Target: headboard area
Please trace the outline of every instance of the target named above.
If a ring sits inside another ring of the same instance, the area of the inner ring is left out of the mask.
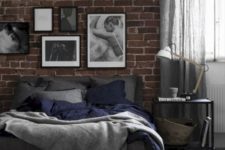
[[[112,77],[106,76],[97,77],[77,76],[73,77],[71,76],[49,77],[50,76],[37,77],[31,76],[21,77],[18,82],[14,93],[15,93],[12,104],[12,108],[14,108],[20,105],[24,99],[36,92],[43,91],[59,91],[75,89],[81,89],[85,90],[94,87],[106,84],[116,80],[123,80],[125,84],[125,89],[126,97],[127,99],[140,105],[142,105],[143,97],[143,85],[142,78],[139,76],[131,75],[129,76],[110,76]]]

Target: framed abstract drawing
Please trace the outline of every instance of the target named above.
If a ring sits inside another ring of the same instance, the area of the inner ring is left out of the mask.
[[[41,37],[42,45],[42,67],[80,67],[80,36],[43,36]]]
[[[0,54],[25,54],[29,52],[29,23],[23,22],[0,22]]]
[[[77,30],[77,8],[75,7],[62,7],[60,8],[59,23],[59,27],[61,32],[76,32]]]
[[[116,14],[112,13],[114,14],[88,14],[87,19],[87,32],[88,36],[87,43],[87,61],[88,59],[87,66],[90,68],[122,68],[126,67],[126,16],[124,13],[120,13]]]
[[[34,27],[34,32],[52,32],[53,30],[53,8],[47,7],[35,7],[34,9],[33,7],[33,11]]]

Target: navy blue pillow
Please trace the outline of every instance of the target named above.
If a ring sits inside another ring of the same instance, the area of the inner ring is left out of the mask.
[[[110,82],[110,83],[95,87],[88,90],[86,94],[86,98],[89,103],[96,104],[108,105],[121,104],[128,103],[128,102],[125,98],[126,94],[125,93],[125,82],[122,80],[115,80],[117,81]]]

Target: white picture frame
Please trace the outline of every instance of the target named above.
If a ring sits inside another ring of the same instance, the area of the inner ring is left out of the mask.
[[[37,7],[33,9],[33,13],[34,25],[34,31],[37,32],[52,32],[53,30],[53,8],[47,7]]]
[[[80,36],[42,36],[41,39],[42,46],[41,44],[42,52],[42,64],[41,62],[42,67],[80,67]]]
[[[87,19],[87,37],[88,35],[87,42],[87,64],[88,68],[125,68],[126,66],[126,17],[125,13],[99,13],[101,14],[91,13],[93,14],[88,14]]]

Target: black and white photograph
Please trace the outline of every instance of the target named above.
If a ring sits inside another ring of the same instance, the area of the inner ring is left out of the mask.
[[[34,31],[37,32],[52,32],[53,30],[53,8],[45,7],[41,8],[43,7],[37,7],[33,9],[33,13],[34,25]]]
[[[88,47],[88,67],[91,68],[122,68],[126,66],[126,15],[122,13],[118,13],[120,14],[88,14],[88,18],[87,16],[88,21],[87,25],[88,25],[87,29],[88,37],[87,43]]]
[[[0,22],[0,54],[12,54],[19,53],[23,54],[28,53],[29,49],[29,24],[25,22]]]
[[[80,65],[80,37],[78,36],[42,36],[42,67],[79,67]]]
[[[75,7],[61,7],[60,10],[60,22],[59,20],[60,30],[62,32],[76,32],[77,30],[77,8]]]

